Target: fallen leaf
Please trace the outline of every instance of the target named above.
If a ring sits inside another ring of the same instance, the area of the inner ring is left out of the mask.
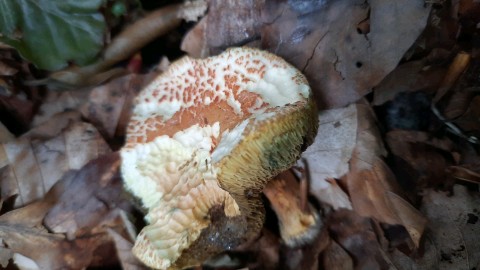
[[[107,228],[108,233],[114,242],[118,257],[121,263],[122,269],[129,270],[147,270],[148,268],[143,265],[133,254],[131,250],[133,246],[133,242],[126,239],[120,234],[114,230],[109,228]]]
[[[46,199],[12,211],[0,216],[0,235],[3,245],[3,253],[8,252],[12,255],[12,259],[18,264],[22,265],[27,262],[36,264],[39,269],[79,269],[89,266],[94,260],[94,255],[99,256],[102,252],[100,248],[105,249],[105,244],[110,240],[104,236],[98,235],[85,237],[76,241],[67,241],[63,235],[48,233],[46,229],[41,226],[41,222],[45,214],[53,202],[55,197],[53,193],[51,197]],[[101,257],[104,262],[109,261],[108,257]]]
[[[305,73],[313,88],[319,107],[323,109],[340,107],[355,102],[365,95],[391,71],[395,68],[400,60],[424,29],[430,12],[430,6],[418,0],[410,0],[402,4],[401,11],[395,1],[373,1],[368,3],[361,1],[334,1],[330,2],[314,1],[275,1],[245,2],[239,7],[237,2],[211,1],[208,15],[187,37],[182,47],[194,56],[204,56],[215,54],[228,47],[243,45],[261,38],[261,47],[281,56]],[[369,32],[363,33],[357,29],[363,21],[369,21]],[[220,16],[226,13],[240,14],[235,18]],[[229,12],[235,8],[240,8],[240,12]]]
[[[398,195],[392,192],[387,192],[386,195],[390,203],[390,205],[402,224],[408,232],[417,250],[420,246],[420,242],[424,232],[426,226],[428,221],[421,213],[408,202],[404,199]]]
[[[383,104],[388,101],[392,101],[398,93],[419,91],[428,92],[432,92],[438,87],[445,72],[444,68],[435,66],[428,66],[425,60],[419,60],[417,61],[413,61],[402,64],[397,67],[382,80],[378,85],[374,87],[374,98],[372,104],[378,106]]]
[[[260,1],[250,0],[245,1],[219,0],[209,1],[209,12],[185,37],[181,45],[181,49],[185,51],[190,55],[197,58],[218,54],[229,47],[243,45],[250,41],[260,38],[261,16],[262,9],[264,8],[264,0]],[[224,15],[229,13],[229,17]]]
[[[431,232],[428,236],[433,243],[435,252],[435,269],[473,269],[480,264],[480,223],[479,219],[480,215],[479,209],[480,199],[478,192],[469,192],[466,187],[456,184],[453,188],[453,195],[449,196],[444,192],[440,192],[432,190],[426,190],[423,197],[421,210],[429,220],[428,230]]]
[[[92,89],[88,101],[81,108],[82,115],[97,127],[97,129],[107,138],[112,138],[115,136],[124,136],[133,104],[133,100],[137,93],[147,85],[157,74],[153,73],[146,75],[139,75],[133,74],[115,79],[108,83]]]
[[[398,193],[401,191],[395,182],[395,178],[384,162],[378,159],[371,164],[371,168],[362,170],[354,169],[349,172],[345,178],[353,208],[359,215],[366,217],[372,217],[381,222],[392,224],[402,224],[396,213],[392,207],[389,199],[386,194],[389,192]],[[357,158],[355,155],[353,159]]]
[[[335,241],[331,241],[330,244],[323,253],[323,257],[322,262],[323,269],[336,270],[354,270],[354,264],[352,259],[348,253],[337,243]]]
[[[361,111],[359,110],[358,126],[356,139],[356,143],[350,163],[350,170],[344,177],[345,183],[353,208],[360,216],[371,217],[378,221],[392,225],[399,224],[404,226],[409,233],[416,247],[418,247],[426,222],[418,211],[399,195],[403,193],[393,174],[381,158],[386,154],[379,132],[376,126],[372,111],[367,106],[363,106]]]
[[[4,126],[2,122],[0,122],[0,143],[2,143],[6,142],[15,138],[13,134],[10,133],[8,129]],[[0,163],[0,168],[2,167]],[[1,161],[1,157],[0,159]]]
[[[382,249],[377,240],[377,237],[369,219],[367,218],[361,217],[354,212],[345,209],[341,209],[332,213],[329,220],[327,222],[332,238],[352,257],[355,269],[388,269],[388,264],[385,260],[382,254]]]
[[[59,134],[49,138],[37,139],[31,139],[26,136],[0,145],[5,154],[4,159],[0,164],[4,164],[3,168],[0,168],[4,179],[1,183],[1,198],[7,198],[18,194],[18,198],[15,202],[15,207],[19,207],[35,200],[42,198],[46,193],[63,175],[67,171],[73,169],[79,169],[90,160],[110,151],[108,146],[93,126],[86,123],[78,122],[69,126]]]
[[[356,141],[357,127],[357,105],[353,104],[345,108],[320,111],[318,116],[319,122],[319,129],[314,141],[301,156],[309,164],[310,182],[310,188],[311,192],[318,200],[331,206],[335,209],[344,208],[353,209],[347,195],[337,184],[335,178],[340,178],[348,172],[349,168],[348,162],[351,158]],[[298,166],[303,165],[299,162]]]
[[[394,1],[372,1],[368,3],[357,1],[312,2],[301,4],[292,1],[277,8],[282,12],[273,11],[268,21],[275,21],[263,29],[262,42],[268,49],[285,58],[304,72],[312,85],[320,108],[326,108],[339,107],[356,101],[369,92],[372,87],[376,85],[391,71],[395,68],[404,54],[414,42],[425,27],[431,9],[421,1],[411,0],[403,3],[400,10]],[[357,30],[359,24],[365,20],[369,20],[370,28],[368,34]],[[395,46],[395,50],[391,50],[391,46]]]
[[[447,168],[447,172],[453,177],[457,179],[470,182],[479,184],[480,182],[480,173],[478,172],[478,168],[479,168],[478,164],[474,164],[469,166],[468,165],[460,166],[450,166]],[[477,171],[473,170],[477,168]]]
[[[48,91],[44,100],[32,122],[32,127],[36,127],[47,121],[51,119],[51,117],[59,113],[77,109],[88,100],[89,90],[83,90],[81,91]]]
[[[34,113],[34,105],[31,101],[15,96],[7,97],[3,95],[0,95],[0,121],[7,127],[15,134],[20,134],[25,132],[28,128],[32,120]]]
[[[311,187],[314,192],[322,189],[328,186],[326,179],[331,178],[339,178],[349,171],[349,167],[348,162],[351,158],[356,141],[357,129],[357,105],[353,104],[345,108],[320,111],[318,115],[319,123],[319,128],[313,144],[309,146],[302,156],[310,165],[310,171],[311,177],[315,180],[311,182]]]
[[[51,231],[55,233],[65,233],[70,239],[94,232],[100,234],[105,223],[111,219],[115,219],[118,214],[114,210],[120,207],[128,207],[128,197],[123,192],[123,187],[119,172],[119,168],[120,162],[118,153],[112,153],[114,154],[104,155],[89,162],[79,170],[70,172],[63,177],[54,188],[55,193],[60,194],[57,201],[49,210],[44,219],[44,225]]]
[[[405,171],[413,171],[409,174],[414,177],[409,180],[419,186],[424,186],[427,184],[432,184],[440,187],[446,183],[446,167],[453,162],[453,157],[448,158],[453,146],[448,140],[430,139],[429,133],[414,131],[393,130],[386,134],[386,140],[390,149],[397,159],[405,161],[410,167],[401,167]]]

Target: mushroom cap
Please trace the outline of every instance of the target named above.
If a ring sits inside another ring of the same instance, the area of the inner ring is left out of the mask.
[[[148,224],[140,233],[132,252],[148,266],[161,269],[187,267],[201,264],[204,260],[222,251],[232,249],[247,239],[256,236],[263,225],[264,217],[261,192],[267,181],[277,174],[293,165],[303,150],[312,142],[317,129],[316,112],[310,88],[304,76],[296,69],[279,57],[264,51],[244,47],[230,49],[217,56],[204,59],[183,58],[172,64],[166,72],[160,75],[137,96],[132,117],[127,128],[127,141],[121,151],[122,161],[122,173],[126,189],[139,198],[148,212],[145,218]]]

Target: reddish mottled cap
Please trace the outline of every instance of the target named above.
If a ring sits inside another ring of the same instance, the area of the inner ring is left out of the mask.
[[[313,140],[317,126],[310,88],[304,76],[296,69],[279,57],[267,52],[248,48],[233,48],[215,57],[204,59],[183,58],[174,63],[138,95],[132,117],[127,130],[127,142],[122,151],[122,172],[126,189],[139,198],[149,213],[145,216],[148,225],[140,232],[132,252],[148,266],[161,269],[180,268],[201,264],[204,260],[224,250],[232,249],[242,241],[257,234],[263,224],[264,216],[260,193],[268,180],[294,163],[304,148]]]

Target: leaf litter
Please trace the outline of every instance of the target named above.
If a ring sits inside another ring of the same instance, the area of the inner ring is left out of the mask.
[[[149,15],[160,13],[168,17],[149,16],[133,19],[133,26],[113,29],[116,24],[107,13],[109,6],[89,11],[103,13],[107,19],[107,32],[113,38],[90,66],[79,67],[81,59],[65,69],[50,73],[27,67],[30,63],[19,58],[11,47],[0,47],[0,108],[2,112],[0,135],[1,214],[0,219],[0,266],[22,269],[80,269],[90,267],[113,267],[127,269],[146,269],[130,252],[136,233],[143,227],[142,210],[122,189],[117,150],[122,146],[134,96],[155,76],[165,68],[161,63],[158,69],[142,67],[143,47],[160,35],[169,36],[172,29],[183,30],[183,43],[174,45],[191,56],[204,57],[217,54],[229,47],[244,45],[263,48],[282,56],[305,73],[314,90],[319,109],[318,118],[320,128],[314,143],[303,153],[302,158],[292,169],[279,176],[278,185],[266,186],[267,221],[258,238],[205,263],[204,269],[472,269],[480,266],[479,216],[478,99],[478,45],[472,37],[478,34],[480,7],[475,1],[406,1],[401,8],[393,1],[227,1],[210,0],[205,15],[196,24],[166,19],[181,12],[184,20],[205,14],[205,2],[194,2],[199,6],[157,6]],[[297,245],[288,245],[282,229],[291,214],[318,215],[317,226],[308,240]],[[46,69],[56,69],[67,64],[64,58],[58,58]],[[159,50],[159,58],[174,60],[174,52]],[[159,23],[159,28],[144,32],[135,30]],[[97,46],[93,46],[80,57],[90,57]],[[128,14],[136,5],[126,1]]]

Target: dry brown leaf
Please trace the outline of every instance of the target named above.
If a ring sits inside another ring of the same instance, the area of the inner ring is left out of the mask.
[[[373,105],[378,106],[383,104],[388,101],[393,100],[397,94],[404,92],[410,92],[422,90],[423,91],[431,91],[437,88],[443,77],[445,72],[444,68],[433,66],[427,66],[426,61],[422,60],[409,62],[400,65],[384,78],[374,89],[374,99],[372,103]]]
[[[372,168],[360,170],[352,169],[345,177],[351,201],[354,209],[359,215],[367,217],[372,217],[382,222],[390,224],[401,224],[401,221],[393,210],[387,195],[388,192],[399,193],[400,189],[395,182],[395,178],[386,165],[382,160],[378,159],[373,163],[371,164]],[[356,157],[354,154],[353,161],[355,162]]]
[[[383,257],[380,245],[379,245],[375,231],[369,218],[361,217],[352,211],[342,209],[332,213],[327,223],[329,227],[331,237],[345,250],[346,250],[353,259],[355,269],[388,269],[388,264]]]
[[[474,269],[480,265],[480,212],[479,208],[480,202],[480,196],[478,192],[469,192],[466,187],[459,185],[455,185],[453,196],[449,196],[445,193],[432,190],[427,190],[423,198],[421,210],[429,220],[429,222],[427,238],[432,242],[435,256],[434,261],[420,261],[419,263],[423,265],[427,263],[433,267],[432,269]]]
[[[413,171],[410,175],[415,175],[418,177],[409,180],[413,181],[417,180],[417,185],[421,186],[426,184],[441,185],[445,185],[446,173],[445,168],[453,161],[453,156],[450,161],[446,158],[453,148],[453,146],[449,140],[430,139],[429,133],[414,131],[393,130],[386,134],[386,140],[392,152],[398,159],[406,161],[410,168],[404,168],[403,171]]]
[[[67,171],[73,169],[79,169],[90,160],[110,151],[108,146],[100,135],[92,125],[86,123],[78,122],[69,126],[59,134],[54,137],[38,139],[28,137],[28,135],[0,145],[5,154],[6,160],[0,163],[9,164],[0,168],[3,180],[1,182],[1,198],[7,198],[18,194],[18,198],[15,202],[15,207],[19,207],[35,200],[42,198],[46,193],[63,175]]]
[[[244,1],[224,0],[209,1],[209,11],[207,16],[201,20],[199,24],[191,31],[187,34],[182,43],[181,48],[194,57],[204,57],[217,54],[229,47],[243,45],[250,41],[260,38],[261,16],[261,11],[264,6],[264,0],[259,1],[251,0]]]
[[[20,134],[26,131],[32,120],[34,112],[34,103],[31,101],[21,97],[0,95],[0,120],[6,126],[15,134]]]
[[[427,224],[427,219],[415,208],[408,202],[404,199],[398,195],[392,192],[387,192],[386,195],[390,203],[390,205],[402,224],[408,232],[417,250],[420,246],[420,242]]]
[[[478,172],[478,168],[480,168],[479,164],[473,164],[473,166],[466,166],[468,165],[462,166],[450,166],[447,168],[447,172],[453,177],[457,179],[474,183],[480,184],[480,173]],[[472,170],[477,168],[477,171]],[[474,166],[476,168],[470,168]]]
[[[119,233],[112,229],[108,228],[107,230],[115,245],[116,251],[122,267],[122,269],[127,270],[147,270],[148,268],[143,265],[133,254],[131,250],[133,246],[133,242],[126,239]]]
[[[71,110],[76,110],[83,104],[88,100],[89,90],[85,90],[78,91],[64,91],[60,92],[56,91],[48,91],[44,101],[40,107],[38,112],[35,116],[32,123],[32,127],[36,127],[47,121],[51,119],[51,117],[59,113]]]
[[[42,218],[53,202],[54,193],[53,196],[44,201],[40,201],[7,213],[0,217],[0,237],[2,240],[3,253],[10,252],[13,260],[17,265],[29,262],[38,266],[38,269],[78,269],[86,267],[96,260],[95,256],[101,256],[102,252],[109,240],[106,236],[97,235],[93,236],[88,236],[73,242],[67,241],[63,235],[53,234],[49,233],[41,225]],[[112,260],[107,257],[103,257],[104,263]]]
[[[4,126],[2,122],[0,122],[0,143],[3,143],[11,140],[15,138],[13,134],[11,134],[9,130]],[[2,167],[0,162],[0,168]],[[1,156],[1,153],[0,155]],[[1,158],[0,159],[1,161]]]
[[[239,7],[236,1],[210,1],[209,14],[187,38],[182,48],[196,56],[215,54],[227,47],[243,45],[261,37],[261,47],[283,57],[305,73],[312,86],[320,109],[340,107],[356,101],[366,94],[397,66],[399,61],[424,29],[431,8],[422,1],[410,0],[402,3],[401,8],[394,0],[386,1],[332,1],[328,2],[316,1],[246,1]],[[368,22],[370,26],[367,33],[360,31],[362,22]],[[234,18],[222,14],[233,14]]]
[[[83,116],[96,126],[97,129],[108,138],[112,138],[115,136],[124,136],[126,126],[130,117],[131,108],[135,96],[146,84],[158,74],[151,73],[146,75],[141,75],[133,74],[118,78],[106,84],[96,87],[91,92],[88,101],[82,106],[81,111]]]
[[[109,223],[117,223],[118,213],[114,210],[120,207],[129,207],[127,197],[123,192],[123,188],[119,172],[119,156],[117,152],[112,154],[105,155],[93,160],[77,171],[72,171],[65,175],[61,181],[53,188],[52,192],[59,194],[57,202],[51,208],[46,215],[44,221],[45,226],[51,231],[55,233],[66,233],[69,239],[92,233],[99,233],[103,231],[102,227]]]
[[[357,105],[353,104],[345,108],[320,111],[318,116],[319,120],[319,129],[313,144],[302,154],[302,158],[308,163],[310,176],[310,186],[311,192],[318,200],[331,206],[335,209],[344,208],[353,209],[347,195],[338,185],[335,179],[340,178],[349,171],[349,166],[348,162],[351,158],[352,153],[356,143],[357,127]],[[303,166],[300,162],[298,165]]]
[[[318,105],[322,108],[339,107],[356,101],[369,92],[372,87],[376,85],[391,71],[395,68],[400,60],[421,33],[426,25],[430,10],[422,1],[414,0],[403,2],[400,8],[394,0],[389,1],[371,1],[367,3],[362,1],[307,2],[309,3],[287,2],[291,5],[280,6],[277,12],[272,12],[269,21],[276,20],[271,24],[264,28],[262,39],[263,44],[272,44],[266,47],[285,58],[303,71],[313,86]],[[364,21],[369,21],[369,32],[364,33],[357,26]]]
[[[478,139],[480,136],[480,96],[475,96],[470,102],[464,114],[463,114],[458,118],[453,121],[467,136],[473,135]]]
[[[353,208],[359,215],[367,217],[372,217],[381,222],[393,225],[398,224],[402,225],[406,228],[415,244],[417,248],[425,226],[425,220],[418,211],[406,201],[399,196],[402,192],[393,174],[380,157],[386,153],[380,136],[375,124],[375,120],[369,107],[362,105],[357,105],[363,110],[359,110],[356,143],[350,163],[350,169],[344,178]]]
[[[322,262],[323,269],[336,270],[354,270],[354,264],[352,259],[348,253],[337,243],[335,241],[331,241],[330,245],[327,248],[323,253],[323,257]]]

